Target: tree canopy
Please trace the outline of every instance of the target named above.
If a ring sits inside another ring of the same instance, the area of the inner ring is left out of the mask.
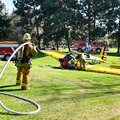
[[[9,35],[10,29],[8,29],[11,25],[11,20],[7,13],[4,11],[5,6],[4,3],[3,4],[0,0],[0,41],[7,39]]]
[[[35,34],[39,44],[41,39],[45,40],[50,41],[54,40],[56,44],[59,44],[62,39],[65,39],[68,46],[69,48],[70,46],[70,40],[85,40],[94,41],[101,37],[103,37],[107,35],[110,36],[108,37],[113,36],[118,40],[119,25],[117,21],[118,18],[119,20],[120,6],[119,8],[120,4],[117,0],[14,0],[13,2],[16,8],[15,13],[16,14],[20,16],[20,20],[15,24],[18,26],[22,26],[23,30],[22,33],[29,32],[32,34]]]

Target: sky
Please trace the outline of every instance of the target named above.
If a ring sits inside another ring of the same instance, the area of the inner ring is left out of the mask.
[[[10,14],[12,13],[14,7],[13,0],[1,0],[3,4],[4,3],[5,4],[7,12]]]

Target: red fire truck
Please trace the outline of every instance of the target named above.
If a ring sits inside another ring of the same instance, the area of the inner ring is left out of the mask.
[[[11,55],[15,50],[18,46],[18,42],[12,41],[2,41],[4,42],[0,42],[0,59],[6,60],[7,61]]]
[[[72,50],[79,51],[77,52],[82,52],[87,51],[85,52],[93,51],[97,51],[95,52],[100,53],[101,50],[103,46],[107,47],[108,50],[107,42],[102,40],[98,40],[100,41],[94,41],[90,43],[87,41],[76,41],[73,43],[72,44]]]

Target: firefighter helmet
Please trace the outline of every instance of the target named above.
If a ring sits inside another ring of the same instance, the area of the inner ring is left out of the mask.
[[[31,39],[31,35],[29,33],[25,33],[23,37],[23,41],[24,39],[26,41]]]

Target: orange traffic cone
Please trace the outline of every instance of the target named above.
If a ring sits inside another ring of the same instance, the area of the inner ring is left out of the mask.
[[[103,58],[104,61],[108,60],[107,59],[107,51],[105,50]]]

